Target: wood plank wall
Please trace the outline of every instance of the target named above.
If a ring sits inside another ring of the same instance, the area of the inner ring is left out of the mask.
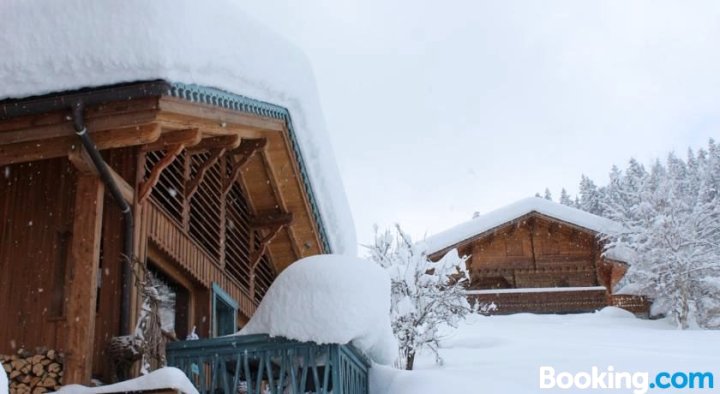
[[[157,207],[153,201],[149,199],[145,210],[146,214],[148,237],[165,253],[180,264],[187,274],[207,288],[216,283],[221,287],[238,302],[240,312],[250,317],[254,312],[255,306],[252,300],[238,284],[234,282],[214,260],[182,231],[175,222],[164,214],[161,208]]]
[[[472,279],[471,287],[476,289],[493,288],[577,287],[598,285],[597,265],[600,260],[598,243],[593,233],[560,223],[538,217],[530,217],[505,226],[491,234],[480,238],[464,248],[466,253],[472,255],[469,264]]]
[[[0,353],[16,352],[20,348],[32,349],[41,345],[63,351],[65,315],[64,306],[69,247],[71,239],[72,223],[76,176],[75,171],[67,159],[48,160],[7,166],[0,168],[0,278],[0,315],[10,320],[0,325]]]

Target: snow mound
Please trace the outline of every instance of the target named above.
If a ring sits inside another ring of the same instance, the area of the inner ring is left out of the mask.
[[[392,363],[397,355],[397,348],[390,324],[390,280],[384,270],[376,264],[357,258],[337,255],[321,255],[304,258],[294,263],[282,272],[272,284],[251,320],[237,335],[264,334],[284,337],[300,341],[343,344],[351,343],[376,362],[383,364]]]
[[[290,112],[312,187],[318,197],[319,207],[333,252],[355,255],[357,247],[351,215],[325,128],[312,69],[303,52],[244,13],[242,2],[230,0],[136,0],[114,1],[73,0],[53,1],[31,0],[2,0],[0,4],[0,99],[25,97],[82,88],[156,79],[215,88],[282,106]]]
[[[594,313],[603,317],[614,318],[632,318],[632,319],[636,318],[633,313],[621,308],[612,306],[608,306]]]
[[[8,379],[4,368],[1,362],[0,364],[0,394],[8,394],[9,386]]]
[[[599,233],[605,234],[616,231],[620,228],[619,224],[608,219],[574,208],[537,197],[532,197],[523,199],[499,209],[495,210],[449,229],[429,237],[420,244],[429,255],[479,235],[520,217],[535,212]]]
[[[174,389],[186,394],[198,394],[198,392],[183,372],[176,368],[170,367],[166,367],[154,371],[146,375],[136,378],[110,385],[95,387],[88,387],[80,385],[70,385],[64,386],[56,393],[65,394],[92,394],[111,393],[134,392],[167,389]]]

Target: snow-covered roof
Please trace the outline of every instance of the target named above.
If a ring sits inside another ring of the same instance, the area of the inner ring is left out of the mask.
[[[390,323],[390,278],[379,265],[356,257],[332,255],[318,255],[304,258],[292,264],[279,274],[268,290],[250,321],[239,333],[240,335],[263,334],[319,343],[353,344],[374,361],[383,364],[392,363],[397,354],[397,347]]]
[[[189,0],[139,0],[109,1],[75,0],[53,1],[31,0],[3,0],[0,6],[0,99],[19,98],[90,87],[96,87],[134,81],[161,80],[214,88],[284,107],[289,111],[300,149],[327,233],[332,250],[337,253],[355,254],[357,246],[351,214],[326,130],[312,70],[304,54],[297,48],[244,13],[241,2],[226,0],[197,1]]]
[[[618,229],[619,224],[611,220],[574,208],[537,197],[530,197],[477,217],[471,220],[429,237],[421,243],[429,255],[475,237],[513,220],[534,212],[583,228],[599,233],[608,233]]]

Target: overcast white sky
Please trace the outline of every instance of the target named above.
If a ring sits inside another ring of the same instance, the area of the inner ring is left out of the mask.
[[[612,163],[624,165],[632,155],[646,162],[671,150],[683,153],[688,146],[698,147],[720,132],[720,1],[627,1],[329,0],[268,0],[247,3],[247,11],[303,48],[314,67],[322,105],[361,243],[370,243],[374,222],[383,227],[398,221],[418,239],[470,219],[474,211],[486,212],[549,187],[557,199],[562,186],[574,194],[582,172],[603,184]]]

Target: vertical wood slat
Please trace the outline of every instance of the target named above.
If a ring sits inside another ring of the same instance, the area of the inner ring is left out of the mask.
[[[147,235],[160,249],[172,258],[188,273],[205,287],[209,287],[212,283],[216,283],[224,289],[238,302],[241,312],[247,316],[251,316],[256,307],[255,303],[236,282],[230,279],[222,268],[198,246],[194,242],[179,226],[175,221],[167,217],[163,210],[157,206],[152,199],[144,204],[147,220]]]
[[[98,176],[82,174],[78,177],[75,200],[75,209],[71,249],[70,272],[66,310],[67,314],[67,324],[72,328],[67,330],[66,343],[66,356],[64,368],[64,384],[89,384],[92,367],[92,346],[94,337],[97,281],[98,275],[104,187]]]

